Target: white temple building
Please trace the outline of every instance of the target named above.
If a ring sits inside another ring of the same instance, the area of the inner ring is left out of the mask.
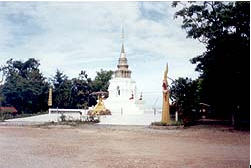
[[[114,73],[114,75],[110,81],[109,82],[110,84],[108,89],[109,95],[109,97],[105,100],[104,101],[105,107],[110,110],[112,114],[116,113],[117,114],[119,113],[123,115],[130,114],[143,114],[144,112],[144,101],[142,98],[142,93],[139,94],[137,91],[136,83],[135,81],[131,79],[131,75],[132,71],[130,70],[129,69],[129,65],[128,65],[125,51],[124,47],[124,43],[122,41],[122,46],[120,56],[118,62],[117,69]],[[122,40],[123,38],[123,31],[122,33]]]
[[[117,69],[114,73],[113,78],[109,81],[110,83],[108,90],[109,94],[109,97],[103,101],[106,108],[110,110],[112,115],[101,115],[99,124],[118,125],[149,125],[153,122],[160,121],[161,119],[161,112],[157,112],[157,113],[153,110],[145,109],[144,105],[144,101],[142,97],[142,93],[137,93],[136,81],[132,80],[131,75],[132,71],[129,68],[124,47],[123,41],[120,56],[118,62]],[[20,122],[22,125],[22,122],[49,122],[53,121],[56,122],[60,120],[60,116],[64,113],[69,120],[76,119],[82,119],[80,118],[87,115],[88,110],[78,109],[50,109],[48,114],[39,115],[30,117],[13,119],[8,120],[8,122]],[[123,32],[122,37],[123,39]]]

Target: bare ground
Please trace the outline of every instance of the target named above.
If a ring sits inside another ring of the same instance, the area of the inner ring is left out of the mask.
[[[245,168],[249,167],[249,152],[250,148],[249,141],[250,136],[249,132],[235,131],[228,127],[218,126],[196,126],[184,129],[176,130],[155,130],[141,126],[115,126],[93,125],[87,125],[75,127],[67,126],[30,126],[0,125],[0,168]]]

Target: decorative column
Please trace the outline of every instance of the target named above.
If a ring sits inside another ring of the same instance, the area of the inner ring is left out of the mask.
[[[49,88],[49,94],[48,99],[49,113],[50,115],[50,108],[52,105],[52,88]]]
[[[166,66],[166,69],[164,73],[164,77],[162,86],[163,90],[163,99],[162,114],[162,118],[161,122],[165,123],[166,124],[171,124],[170,116],[169,107],[169,95],[168,84],[167,79],[168,67],[168,63]]]

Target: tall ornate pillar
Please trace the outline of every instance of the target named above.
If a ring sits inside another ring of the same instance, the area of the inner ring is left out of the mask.
[[[164,73],[164,77],[162,86],[163,90],[163,99],[162,114],[162,118],[161,122],[165,123],[166,124],[171,124],[170,116],[169,105],[169,95],[168,84],[167,79],[168,67],[168,63],[166,66],[166,69]]]

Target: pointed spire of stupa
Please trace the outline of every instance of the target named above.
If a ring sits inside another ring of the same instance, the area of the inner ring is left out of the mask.
[[[121,28],[121,34],[122,44],[120,57],[126,57],[125,53],[124,44],[124,26],[122,23]]]
[[[121,36],[122,42],[123,44],[124,36],[124,25],[122,23],[121,28]]]
[[[124,46],[123,42],[122,44],[121,53],[125,53]]]
[[[127,64],[127,60],[124,47],[124,27],[122,23],[121,30],[122,28],[121,34],[122,44],[120,56],[117,67],[119,68],[115,71],[115,77],[124,78],[131,78],[131,71],[128,69],[129,65]]]

